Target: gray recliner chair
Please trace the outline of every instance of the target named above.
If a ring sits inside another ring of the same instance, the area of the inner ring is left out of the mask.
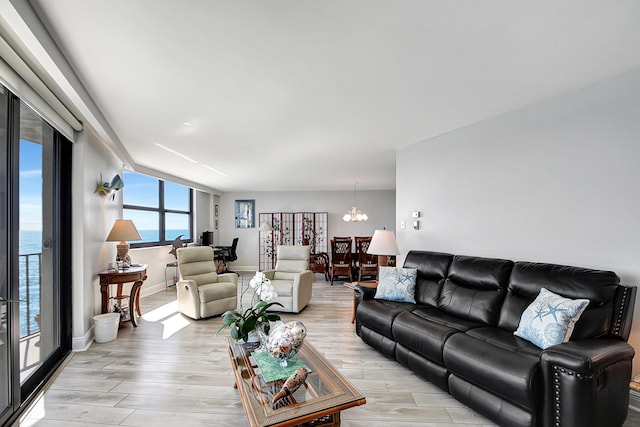
[[[281,245],[277,247],[277,259],[276,268],[264,271],[265,276],[269,278],[279,296],[274,301],[281,303],[284,307],[273,306],[273,310],[298,313],[308,304],[312,296],[312,291],[313,273],[309,270],[310,246],[295,246]]]
[[[237,273],[217,274],[213,249],[207,245],[198,247],[186,247],[177,249],[177,256],[180,279],[176,286],[178,306],[181,313],[194,319],[200,319],[221,314],[228,310],[234,310],[237,306],[237,284],[238,278]]]

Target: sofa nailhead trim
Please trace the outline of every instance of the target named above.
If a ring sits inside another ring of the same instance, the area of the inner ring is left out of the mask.
[[[625,306],[626,308],[626,303],[628,291],[628,288],[624,287],[623,292],[621,299],[621,304],[619,305],[619,309],[616,318],[613,330],[614,334],[619,335],[620,335],[620,329],[622,325],[623,313]]]
[[[599,370],[591,374],[586,375],[577,373],[569,369],[561,367],[557,365],[553,365],[554,399],[554,427],[560,427],[560,411],[561,407],[560,396],[560,375],[563,374],[576,377],[581,380],[589,380],[595,378],[605,371],[617,365],[629,360],[625,359],[606,366]]]

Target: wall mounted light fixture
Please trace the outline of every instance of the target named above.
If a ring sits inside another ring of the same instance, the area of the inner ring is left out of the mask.
[[[100,174],[100,181],[97,188],[94,193],[100,194],[113,200],[116,192],[120,190],[124,187],[124,183],[120,176],[121,175],[116,174],[110,182],[103,182],[102,172]]]

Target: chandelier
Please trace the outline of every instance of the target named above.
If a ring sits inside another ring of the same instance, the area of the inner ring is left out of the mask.
[[[369,218],[367,215],[356,207],[356,189],[357,181],[354,185],[354,205],[343,217],[344,222],[354,222],[365,221]]]

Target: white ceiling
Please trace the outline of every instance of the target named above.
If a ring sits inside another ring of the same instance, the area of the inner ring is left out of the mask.
[[[395,189],[395,163],[394,150],[586,85],[607,77],[640,66],[640,2],[636,0],[600,1],[430,0],[351,0],[347,1],[261,0],[250,1],[170,0],[32,0],[32,5],[94,104],[91,108],[106,120],[114,146],[134,168],[156,170],[222,191],[265,190],[349,190],[357,180],[359,189]],[[94,116],[77,107],[70,107],[87,126],[99,126]],[[75,102],[60,78],[52,76],[65,103]],[[162,149],[158,143],[193,159],[194,163]],[[224,177],[204,166],[224,171]]]

